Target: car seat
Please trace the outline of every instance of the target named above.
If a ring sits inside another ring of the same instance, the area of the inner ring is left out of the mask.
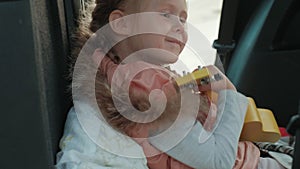
[[[66,1],[44,0],[5,0],[0,2],[0,23],[1,51],[0,49],[1,62],[0,71],[2,79],[0,85],[1,90],[0,147],[1,147],[0,164],[0,169],[50,169],[54,168],[55,156],[58,150],[58,146],[59,140],[62,135],[64,124],[68,110],[72,106],[71,97],[68,90],[69,83],[67,79],[68,73],[69,37],[69,33],[74,25],[73,22],[76,14],[73,10],[77,3],[81,1],[64,0]]]

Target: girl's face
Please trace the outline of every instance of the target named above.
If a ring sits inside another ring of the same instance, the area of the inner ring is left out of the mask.
[[[151,12],[147,16],[137,17],[136,25],[133,30],[139,32],[159,32],[159,34],[151,33],[145,33],[132,37],[128,42],[132,52],[150,48],[161,49],[170,53],[167,56],[165,52],[160,56],[157,56],[157,52],[151,53],[151,49],[147,55],[148,59],[146,60],[156,59],[160,60],[165,64],[176,62],[178,58],[178,56],[182,51],[187,41],[186,25],[187,13],[187,9],[186,0],[143,0],[141,9],[143,10],[140,12]]]

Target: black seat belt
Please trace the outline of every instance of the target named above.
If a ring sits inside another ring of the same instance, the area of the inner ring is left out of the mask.
[[[300,167],[300,162],[298,159],[297,161],[297,156],[299,159],[300,155],[300,100],[299,103],[298,114],[293,116],[290,120],[287,126],[287,129],[288,133],[294,136],[296,136],[295,148],[294,152],[293,163],[293,169],[299,169]]]
[[[218,39],[214,41],[213,46],[216,50],[217,48],[217,53],[220,58],[222,63],[225,68],[225,70],[227,69],[229,60],[230,60],[229,55],[231,52],[235,47],[235,42],[233,39],[235,25],[237,12],[238,8],[238,4],[239,0],[223,0],[223,4],[222,9],[220,24]]]

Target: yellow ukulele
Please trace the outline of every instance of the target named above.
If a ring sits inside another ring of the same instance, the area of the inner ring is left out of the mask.
[[[279,140],[281,135],[276,121],[272,112],[267,109],[257,108],[255,103],[252,98],[248,97],[249,103],[244,122],[243,128],[241,133],[240,140],[246,141],[259,142],[275,142]],[[209,75],[209,71],[205,68],[199,69],[191,73],[187,74],[182,77],[176,78],[175,80],[179,86],[182,86],[192,84],[196,81],[197,85],[201,85],[210,83],[222,79],[221,75],[218,74],[214,75],[210,78]],[[217,94],[211,92],[210,96],[212,100],[217,100]]]

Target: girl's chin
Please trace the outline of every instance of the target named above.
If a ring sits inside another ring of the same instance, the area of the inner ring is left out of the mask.
[[[167,63],[164,64],[170,64],[174,63],[178,60],[178,56],[176,56],[180,54],[179,53],[175,56],[177,57],[167,58],[166,61]]]
[[[177,61],[181,52],[181,49],[180,48],[176,49],[178,48],[173,48],[171,49],[165,49],[166,52],[165,53],[164,57],[161,58],[161,60],[169,63],[173,63]]]
[[[153,49],[148,49],[141,51],[139,51],[139,55],[140,53],[142,57],[142,60],[146,61],[146,62],[158,65],[162,65],[175,63],[178,59],[181,51],[177,50],[171,50],[161,49],[157,49],[151,48]]]
[[[156,64],[161,65],[170,64],[175,63],[178,59],[178,54],[172,53],[171,52],[161,57],[153,58],[152,59],[153,62],[156,62]]]

